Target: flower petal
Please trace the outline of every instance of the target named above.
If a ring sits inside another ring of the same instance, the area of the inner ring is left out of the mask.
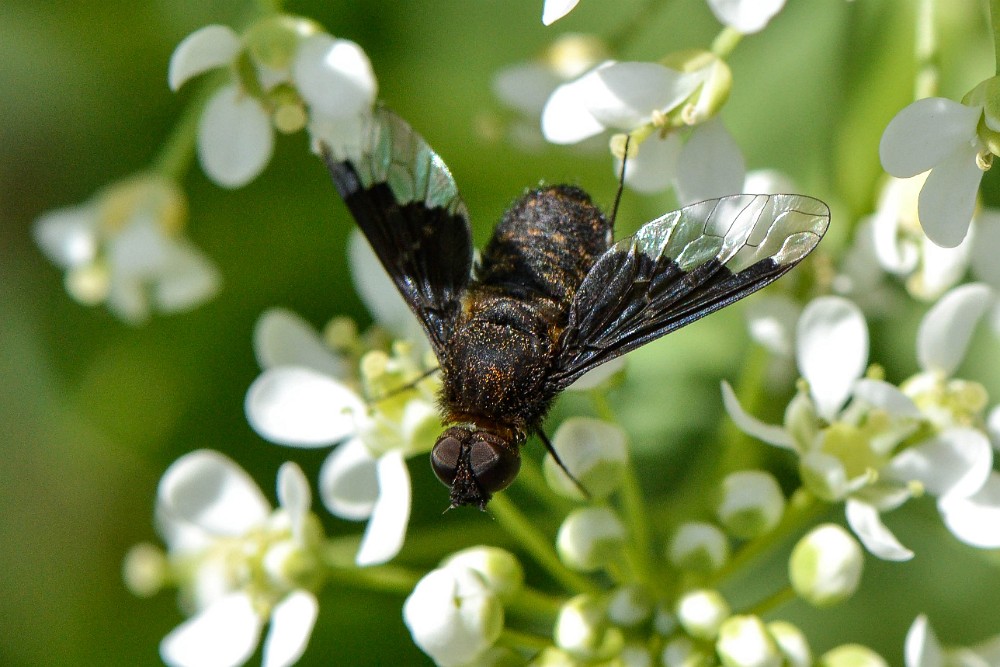
[[[245,410],[251,426],[263,437],[275,443],[301,447],[319,447],[329,445],[344,439],[355,432],[356,416],[362,416],[367,408],[354,391],[331,377],[303,367],[284,366],[266,370],[256,379],[248,390],[245,403]]]
[[[377,460],[359,438],[354,438],[337,447],[326,459],[320,471],[319,488],[321,499],[329,511],[339,517],[351,520],[364,520],[370,516],[379,494],[379,487],[376,469]]]
[[[231,536],[241,535],[265,521],[271,510],[270,504],[251,477],[236,463],[221,453],[211,450],[197,450],[182,457],[173,463],[163,475],[158,488],[157,510],[175,519],[193,524],[214,535]]]
[[[253,345],[256,358],[261,368],[266,370],[280,366],[303,366],[335,378],[343,378],[347,376],[347,364],[333,353],[324,343],[314,328],[303,318],[289,310],[278,308],[270,308],[259,317],[255,325],[253,335]]]
[[[307,37],[300,45],[292,66],[292,75],[302,97],[311,108],[323,115],[336,118],[356,115],[370,109],[377,95],[377,84],[370,61],[361,47],[352,41],[333,38],[323,32]]]
[[[849,300],[834,296],[816,298],[808,304],[798,322],[797,331],[796,358],[802,376],[807,380],[819,414],[829,421],[833,421],[836,414],[848,396],[855,382],[862,374],[867,363],[869,342],[867,327],[864,317],[859,308]]]
[[[545,26],[550,25],[570,12],[578,4],[579,0],[544,0],[542,21]]]
[[[721,386],[725,408],[730,417],[741,431],[774,446],[795,450],[795,443],[792,437],[784,428],[774,425],[763,423],[744,411],[732,388],[727,381],[723,381]]]
[[[353,229],[348,241],[348,257],[352,281],[358,294],[377,322],[398,338],[404,338],[418,344],[427,345],[427,338],[420,323],[400,294],[398,290],[369,244],[358,229]]]
[[[61,268],[69,268],[88,263],[94,260],[97,254],[98,243],[97,224],[97,213],[92,206],[83,205],[54,210],[42,215],[35,223],[33,230],[36,243],[49,260]]]
[[[932,495],[942,497],[951,495],[968,496],[979,490],[987,479],[992,468],[992,450],[988,438],[979,431],[969,428],[954,428],[943,431],[936,436],[907,449],[896,455],[882,471],[887,477],[903,482],[920,481]]]
[[[789,359],[794,355],[794,335],[796,324],[801,312],[798,302],[788,296],[777,294],[772,296],[768,295],[751,301],[745,308],[750,337],[774,355]]]
[[[303,654],[310,638],[319,610],[318,602],[313,594],[304,590],[295,590],[274,607],[270,621],[270,627],[263,648],[263,667],[286,667],[295,663]]]
[[[247,661],[254,653],[258,642],[261,628],[261,621],[255,612],[249,596],[244,593],[234,593],[221,598],[177,627],[163,639],[160,645],[161,656],[166,664],[179,667],[234,667]]]
[[[957,247],[967,235],[975,207],[977,195],[983,174],[977,163],[978,146],[970,144],[961,146],[955,153],[936,165],[930,172],[918,198],[918,215],[922,229],[929,239],[938,245],[948,248]]]
[[[291,521],[293,535],[298,542],[302,543],[304,539],[304,522],[311,508],[312,498],[309,483],[300,467],[293,462],[286,462],[279,469],[277,477],[277,496],[281,507],[287,511]]]
[[[961,541],[974,547],[992,549],[1000,548],[1000,473],[993,472],[982,487],[974,494],[968,497],[952,496],[939,498],[938,507],[942,519],[951,533]]]
[[[948,99],[935,97],[918,100],[905,107],[890,121],[880,140],[879,152],[883,168],[890,174],[899,178],[907,178],[931,169],[950,156],[962,145],[971,142],[976,134],[976,128],[982,109],[978,107],[969,107]]]
[[[993,446],[996,451],[1000,453],[1000,405],[993,408],[988,414],[986,420],[986,430]]]
[[[675,179],[682,146],[679,136],[673,133],[662,139],[657,136],[650,137],[641,145],[636,153],[628,158],[625,167],[624,181],[637,192],[651,194],[666,190]],[[616,175],[621,169],[621,160],[615,160]]]
[[[649,121],[654,111],[666,112],[675,108],[691,95],[704,80],[707,75],[706,71],[681,72],[656,63],[646,62],[607,62],[583,75],[578,81],[583,101],[591,115],[604,126],[629,131]]]
[[[847,520],[852,529],[870,553],[885,560],[896,561],[904,561],[912,558],[914,553],[902,545],[882,522],[878,510],[872,505],[850,498],[845,502],[845,511]]]
[[[974,329],[993,297],[991,288],[981,282],[961,286],[946,293],[922,319],[917,336],[917,355],[920,366],[926,371],[936,371],[948,376],[953,374],[964,357]]]
[[[274,139],[269,116],[258,100],[241,92],[237,85],[233,84],[219,89],[208,102],[199,123],[197,142],[198,157],[204,171],[218,185],[229,188],[238,188],[250,182],[262,172],[271,158]]]
[[[901,391],[895,386],[885,381],[863,378],[856,382],[852,393],[854,398],[862,400],[873,407],[881,409],[896,417],[903,417],[915,419],[921,419],[923,415],[912,399]]]
[[[601,133],[605,128],[603,124],[596,120],[586,107],[587,86],[578,80],[558,86],[549,97],[542,111],[541,118],[541,129],[546,141],[557,144],[570,144],[577,143]]]
[[[922,256],[920,271],[908,285],[908,289],[917,296],[924,299],[936,299],[962,279],[969,265],[969,255],[975,243],[971,232],[955,247],[941,247],[925,236],[922,240],[921,252]]]
[[[943,667],[945,662],[942,648],[925,615],[920,615],[914,621],[907,633],[905,641],[905,659],[906,667]]]
[[[390,560],[397,555],[402,547],[409,518],[411,502],[410,479],[403,454],[399,451],[391,451],[380,457],[377,464],[378,498],[374,506],[356,558],[356,565],[363,566],[382,564]]]
[[[494,95],[506,105],[528,116],[534,116],[541,113],[550,95],[562,81],[554,70],[544,64],[532,62],[519,64],[504,68],[497,72],[493,79],[492,86]]]
[[[170,245],[161,271],[157,278],[153,293],[153,298],[158,310],[164,313],[182,312],[192,308],[212,298],[218,292],[221,282],[220,272],[206,255],[191,243],[181,240]]]
[[[171,90],[176,91],[188,80],[206,71],[228,64],[235,59],[241,48],[239,36],[230,27],[216,24],[203,27],[184,38],[175,49],[171,56],[168,71],[168,82]]]
[[[756,33],[763,29],[767,24],[784,6],[786,0],[708,0],[709,6],[720,22],[744,34]]]

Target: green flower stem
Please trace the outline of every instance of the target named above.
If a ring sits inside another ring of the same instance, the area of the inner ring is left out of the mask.
[[[194,96],[190,99],[173,129],[153,160],[152,169],[165,177],[178,183],[182,181],[191,165],[194,155],[199,121],[203,110],[210,96],[225,81],[226,73],[219,71],[200,83]]]
[[[993,35],[997,73],[1000,74],[1000,0],[990,0],[991,28]]]
[[[565,599],[543,593],[527,587],[522,587],[511,599],[504,602],[505,611],[510,614],[531,620],[536,620],[542,623],[550,625],[553,621],[565,603]]]
[[[729,415],[724,413],[718,436],[721,452],[717,465],[717,478],[720,479],[731,472],[760,466],[762,456],[766,451],[763,445],[739,429]],[[734,392],[744,410],[750,414],[759,414],[762,410],[765,400],[764,382],[769,359],[768,351],[760,345],[752,344],[748,350],[739,377],[734,385]]]
[[[935,0],[920,0],[917,8],[915,46],[915,55],[917,70],[915,80],[914,98],[919,99],[935,95],[937,91],[939,70],[935,17]],[[994,23],[994,34],[997,27]],[[993,0],[994,5],[999,0]]]
[[[822,502],[804,488],[799,488],[791,497],[784,515],[775,529],[750,541],[742,547],[730,561],[711,578],[710,585],[715,588],[733,575],[741,572],[761,555],[778,547],[792,534],[799,530],[827,510],[828,505]]]
[[[625,468],[625,473],[619,492],[621,510],[629,530],[631,538],[628,543],[629,556],[636,574],[648,587],[654,580],[652,573],[652,540],[648,514],[638,478],[630,461]],[[595,411],[602,420],[617,424],[618,422],[605,393],[599,390],[591,390],[590,395]]]
[[[742,39],[743,34],[736,30],[730,27],[725,27],[715,38],[711,46],[711,52],[724,61],[732,52]]]
[[[505,627],[497,641],[498,645],[505,646],[515,649],[529,649],[535,651],[540,651],[552,645],[552,641],[551,637],[546,637],[521,631],[509,629]]]
[[[794,599],[797,596],[794,590],[789,584],[770,595],[747,609],[744,613],[748,615],[752,615],[762,617],[770,612],[775,610]]]
[[[423,574],[396,565],[384,565],[362,568],[352,568],[332,567],[327,570],[327,581],[351,587],[403,596],[409,595]]]
[[[599,587],[591,581],[571,570],[562,563],[549,540],[538,528],[502,494],[493,497],[490,503],[490,509],[493,515],[502,526],[514,539],[517,544],[528,553],[557,581],[569,591],[576,593],[586,592],[595,593],[600,591]]]

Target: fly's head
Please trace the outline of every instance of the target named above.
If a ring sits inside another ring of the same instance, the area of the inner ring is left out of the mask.
[[[473,427],[454,426],[443,432],[439,437],[431,452],[431,461],[434,472],[443,483],[451,488],[450,497],[452,507],[475,505],[484,510],[493,494],[504,489],[512,483],[520,468],[520,454],[518,444],[493,432]]]

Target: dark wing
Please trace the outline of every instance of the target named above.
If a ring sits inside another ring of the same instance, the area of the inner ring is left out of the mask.
[[[365,123],[359,144],[334,148],[321,144],[320,148],[336,187],[368,241],[411,309],[421,322],[436,353],[441,357],[470,279],[473,249],[467,211],[448,168],[442,160],[404,120],[384,108],[377,108]]]
[[[554,392],[566,387],[586,371],[694,321],[760,289],[787,272],[815,248],[829,225],[829,208],[821,201],[801,195],[743,195],[704,201],[667,214],[643,226],[634,236],[621,240],[604,253],[586,275],[572,302],[568,324],[561,337],[559,356],[549,386]]]

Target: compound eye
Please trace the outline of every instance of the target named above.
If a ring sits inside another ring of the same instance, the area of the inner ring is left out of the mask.
[[[516,476],[520,467],[520,458],[518,452],[485,440],[477,440],[472,443],[470,451],[470,467],[478,485],[488,494],[492,494],[509,486]]]
[[[446,436],[439,439],[432,449],[431,458],[432,467],[439,480],[450,487],[455,480],[461,449],[461,444],[457,438],[450,436]]]

